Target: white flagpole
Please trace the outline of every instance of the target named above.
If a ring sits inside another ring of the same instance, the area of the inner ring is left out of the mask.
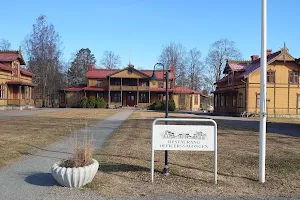
[[[266,141],[266,82],[267,60],[266,50],[267,40],[267,29],[266,25],[267,17],[267,0],[261,0],[262,4],[261,25],[261,61],[260,66],[261,64],[260,77],[260,142],[259,163],[259,182],[264,183],[265,181],[265,173]]]

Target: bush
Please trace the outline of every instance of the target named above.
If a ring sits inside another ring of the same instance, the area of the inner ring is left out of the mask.
[[[88,98],[87,97],[83,97],[79,104],[79,107],[84,108],[86,108],[88,104]]]
[[[91,96],[88,101],[87,107],[90,108],[95,108],[96,104],[96,98],[93,96]]]
[[[150,110],[165,110],[166,105],[166,101],[157,101],[150,106]],[[176,108],[175,101],[172,99],[171,98],[168,102],[168,110],[170,111],[174,111]]]
[[[105,108],[106,107],[106,103],[103,97],[101,98],[97,98],[96,103],[96,108]]]
[[[171,111],[175,111],[176,109],[175,101],[172,99],[170,99],[168,103],[168,110]]]

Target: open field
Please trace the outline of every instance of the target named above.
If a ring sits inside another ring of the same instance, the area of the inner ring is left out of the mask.
[[[266,177],[266,183],[262,185],[258,183],[259,139],[258,133],[253,130],[241,127],[237,125],[228,125],[220,120],[216,120],[218,124],[218,185],[213,184],[213,152],[196,152],[174,151],[169,151],[169,158],[170,176],[165,176],[160,173],[164,164],[164,152],[155,151],[155,183],[151,185],[150,176],[151,132],[151,125],[153,118],[164,117],[163,113],[143,111],[137,111],[109,138],[102,150],[97,153],[95,157],[100,161],[100,166],[99,171],[94,180],[89,186],[95,190],[101,195],[107,197],[130,196],[176,195],[181,196],[210,196],[229,197],[233,196],[272,197],[276,196],[293,197],[300,195],[300,138],[292,137],[277,134],[267,133],[267,140]],[[170,113],[170,117],[198,117],[194,115]]]
[[[106,118],[118,112],[117,110],[97,109],[71,109],[67,110],[63,110],[56,112],[52,112],[23,117],[16,117],[0,118],[0,168],[17,158],[23,155],[29,154],[39,148],[59,140],[77,130],[91,124]]]

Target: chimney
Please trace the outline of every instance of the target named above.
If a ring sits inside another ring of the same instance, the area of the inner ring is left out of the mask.
[[[251,61],[254,61],[258,59],[260,57],[257,55],[252,55],[251,57]]]
[[[271,49],[267,49],[267,56],[271,54],[272,52],[272,50]]]
[[[88,66],[88,71],[93,71],[93,65],[91,64],[89,65]]]

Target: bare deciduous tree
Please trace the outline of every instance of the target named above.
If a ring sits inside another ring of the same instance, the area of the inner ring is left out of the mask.
[[[166,68],[168,68],[172,66],[174,66],[175,74],[175,79],[176,85],[185,86],[186,84],[186,72],[185,59],[186,53],[185,48],[181,45],[183,44],[177,43],[171,42],[171,43],[165,46],[163,46],[163,49],[161,54],[158,59],[159,61],[160,62],[164,64]]]
[[[0,50],[9,50],[11,46],[11,43],[7,40],[3,38],[0,40]]]
[[[107,70],[108,69],[118,69],[121,64],[121,60],[120,56],[111,51],[105,51],[103,54],[101,62],[101,64],[105,66]]]
[[[200,81],[203,70],[203,64],[201,61],[201,52],[196,48],[192,48],[188,53],[186,60],[187,65],[187,69],[188,87],[191,89],[195,90],[199,90],[201,86],[201,82]]]
[[[215,42],[210,46],[208,56],[207,54],[206,63],[208,68],[207,71],[214,77],[208,77],[208,79],[213,78],[214,82],[218,81],[221,77],[221,75],[225,65],[226,59],[239,59],[241,58],[241,54],[239,50],[237,49],[235,43],[232,41],[227,40],[229,39],[222,39]]]
[[[48,95],[57,93],[57,90],[63,88],[62,79],[62,69],[63,67],[60,60],[61,54],[61,43],[59,35],[55,30],[54,26],[46,21],[46,15],[40,15],[37,19],[35,24],[33,24],[33,29],[31,33],[25,38],[24,45],[25,50],[28,60],[28,69],[37,75],[34,81],[40,86],[43,105]]]

